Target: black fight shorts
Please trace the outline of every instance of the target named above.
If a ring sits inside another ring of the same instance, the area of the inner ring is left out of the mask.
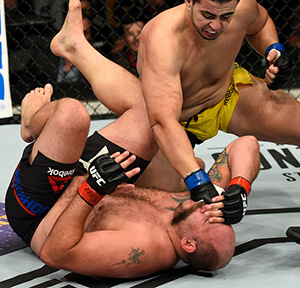
[[[106,153],[112,154],[116,152],[123,152],[127,150],[110,141],[105,138],[97,132],[96,132],[88,138],[83,152],[80,161],[79,159],[80,164],[80,168],[76,169],[76,175],[82,175],[87,173],[87,170],[90,164],[96,157]],[[136,167],[142,168],[141,169],[140,173],[130,179],[127,183],[134,183],[143,172],[149,164],[150,162],[143,159],[137,156],[136,155],[136,160],[124,171],[128,171]],[[132,155],[132,153],[129,154]]]
[[[70,164],[62,164],[54,161],[48,158],[39,151],[31,166],[29,162],[29,156],[32,150],[33,142],[25,148],[21,159],[14,173],[6,194],[5,205],[6,214],[10,225],[18,236],[29,246],[35,231],[42,220],[64,191],[71,181],[74,172],[78,163]]]

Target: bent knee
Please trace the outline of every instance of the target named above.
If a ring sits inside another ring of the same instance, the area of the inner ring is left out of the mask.
[[[249,145],[256,147],[259,147],[259,145],[258,141],[256,137],[252,135],[247,135],[245,136],[239,137]]]
[[[63,118],[62,120],[64,121],[65,125],[72,124],[77,127],[81,129],[89,127],[90,123],[90,117],[86,109],[82,103],[76,99],[70,98],[64,98],[59,101],[58,110],[58,115]]]
[[[238,139],[241,141],[244,148],[245,149],[246,149],[259,153],[259,145],[258,141],[256,137],[251,135],[245,135],[247,136],[242,136]]]

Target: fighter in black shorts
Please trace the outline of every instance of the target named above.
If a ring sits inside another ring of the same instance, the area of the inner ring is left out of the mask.
[[[7,218],[11,226],[19,237],[29,246],[34,233],[38,226],[50,209],[56,202],[68,186],[75,175],[85,175],[88,167],[92,160],[104,153],[112,154],[116,152],[124,153],[125,149],[113,143],[96,132],[88,138],[80,160],[72,164],[62,164],[52,160],[45,156],[39,151],[34,161],[31,166],[28,160],[29,156],[32,151],[33,143],[29,144],[24,150],[21,160],[15,171],[7,192],[5,201]],[[141,172],[129,180],[132,184],[145,169],[148,166],[149,162],[137,156],[135,162],[124,171],[128,171],[136,167],[141,167]]]
[[[90,117],[85,108],[78,100],[66,98],[55,101],[51,101],[53,90],[51,85],[46,85],[45,88],[37,88],[26,95],[22,102],[22,112],[21,135],[24,142],[33,142],[25,148],[20,161],[16,168],[6,194],[5,207],[8,220],[13,229],[37,255],[44,241],[56,220],[69,202],[62,203],[72,179],[84,179],[76,176],[86,175],[88,166],[93,159],[102,154],[129,151],[128,159],[136,158],[133,164],[128,167],[126,171],[130,171],[135,167],[139,167],[141,172],[129,181],[134,182],[145,169],[156,152],[156,144],[144,110],[139,112],[143,104],[133,97],[127,101],[122,101],[122,107],[118,106],[120,117],[99,131],[88,137],[90,125]],[[114,101],[118,96],[117,92],[113,97]],[[130,154],[139,156],[130,157]],[[107,102],[108,108],[112,109]],[[138,117],[140,122],[135,121]]]

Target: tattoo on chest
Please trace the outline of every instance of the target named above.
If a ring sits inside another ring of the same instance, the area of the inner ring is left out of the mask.
[[[129,256],[127,260],[124,259],[119,262],[112,265],[113,266],[119,265],[126,264],[126,266],[128,266],[132,264],[140,264],[141,262],[140,257],[146,254],[144,250],[139,251],[141,250],[139,248],[133,249],[135,248],[130,248],[133,250],[128,254]]]
[[[178,193],[176,194],[174,195],[176,196],[170,195],[170,196],[172,200],[176,203],[176,206],[174,207],[170,206],[172,207],[166,207],[163,209],[168,210],[175,211],[175,209],[179,203],[180,203],[188,199],[190,199],[190,196],[185,195],[187,194]]]

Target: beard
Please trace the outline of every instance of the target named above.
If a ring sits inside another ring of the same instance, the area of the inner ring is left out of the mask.
[[[185,201],[184,201],[180,203],[177,209],[180,211],[177,211],[174,214],[171,224],[174,225],[178,224],[185,220],[198,209],[201,209],[205,204],[205,202],[203,201],[198,202],[197,204],[187,208],[184,207],[185,203]]]

